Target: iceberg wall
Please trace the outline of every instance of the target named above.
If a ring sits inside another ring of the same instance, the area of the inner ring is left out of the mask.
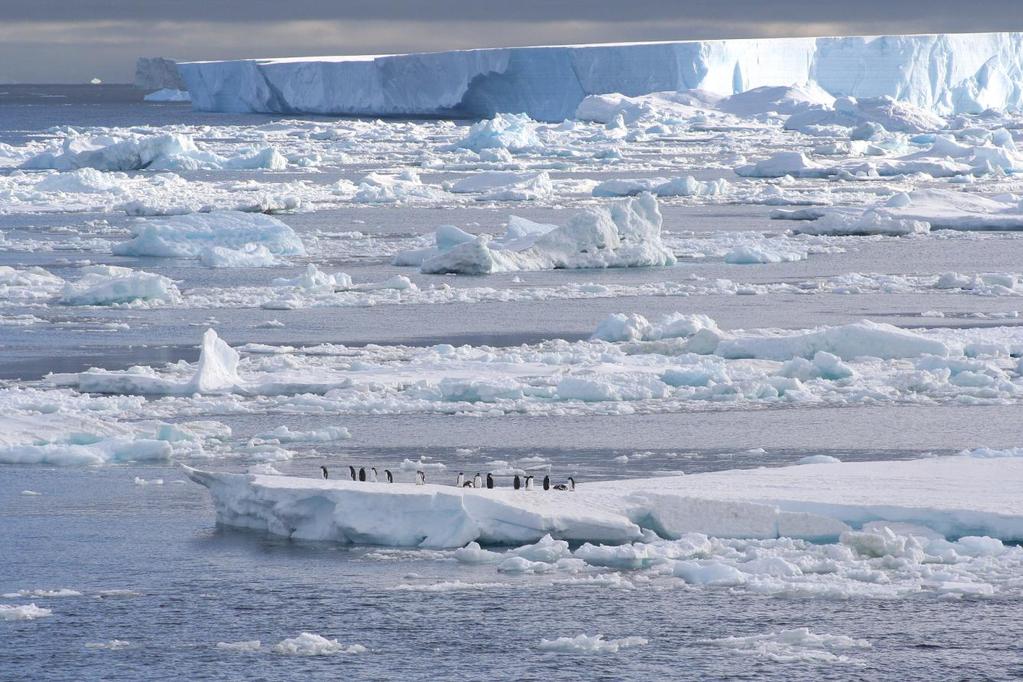
[[[888,96],[946,115],[1020,106],[1023,95],[1023,33],[1003,33],[725,40],[484,49],[401,55],[238,60],[178,63],[178,69],[199,111],[364,115],[481,117],[501,112],[522,112],[538,120],[558,121],[572,116],[585,95],[618,92],[629,96],[700,88],[727,96],[758,87],[814,83],[835,96],[873,97]]]
[[[174,60],[161,57],[139,57],[136,62],[136,69],[134,83],[135,87],[150,92],[167,89],[172,90],[185,90],[186,87],[178,71],[177,64]]]

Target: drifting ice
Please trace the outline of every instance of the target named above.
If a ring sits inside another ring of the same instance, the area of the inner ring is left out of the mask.
[[[548,535],[557,540],[619,544],[648,539],[650,530],[663,538],[678,538],[688,533],[737,538],[799,538],[817,541],[848,537],[849,542],[885,542],[885,536],[851,532],[872,522],[911,523],[950,538],[979,535],[1006,540],[1023,540],[1023,506],[1017,493],[1023,478],[1023,459],[962,456],[906,461],[804,464],[790,467],[729,471],[682,476],[587,483],[572,492],[477,490],[435,485],[362,483],[340,480],[203,472],[185,467],[189,477],[210,489],[220,523],[298,539],[414,547],[457,548],[473,542],[518,545],[539,541]],[[596,554],[615,554],[614,548],[589,547],[586,562],[600,561]],[[620,566],[622,561],[609,555],[605,565]],[[632,555],[643,546],[623,547]]]
[[[476,275],[504,271],[661,266],[675,264],[676,257],[661,241],[661,215],[655,198],[648,193],[610,206],[591,209],[577,215],[564,227],[536,223],[512,216],[505,236],[493,241],[486,236],[475,237],[452,226],[443,226],[437,230],[435,248],[399,253],[394,260],[395,265],[419,265],[421,272],[428,274],[454,273]]]
[[[825,96],[867,98],[890,96],[942,115],[1017,107],[1023,103],[1023,90],[1017,86],[1023,69],[1023,33],[987,33],[890,36],[720,40],[627,44],[486,49],[384,56],[265,59],[179,63],[178,69],[198,110],[240,112],[393,115],[492,116],[499,112],[524,113],[537,120],[568,119],[587,95],[616,93],[633,96],[655,92],[700,89],[725,97],[763,86],[806,84],[809,92],[824,91]]]

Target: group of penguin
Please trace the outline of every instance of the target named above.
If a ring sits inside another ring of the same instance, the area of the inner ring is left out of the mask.
[[[461,471],[456,478],[455,487],[494,489],[495,487],[494,476],[490,472],[486,476],[486,482],[484,487],[480,473],[476,473],[472,480],[466,478]],[[574,491],[575,487],[574,479],[570,476],[565,483],[552,484],[549,474],[545,475],[543,481],[543,490]],[[527,475],[523,478],[516,474],[513,479],[513,488],[517,490],[521,489],[534,490],[534,479],[533,475]]]
[[[456,478],[455,486],[462,488],[484,488],[491,489],[495,488],[494,476],[490,473],[486,474],[485,485],[481,474],[477,472],[471,480],[466,479],[461,471]],[[371,467],[368,473],[365,466],[357,470],[350,464],[349,469],[351,480],[359,482],[379,482],[378,473],[376,467]],[[553,484],[549,475],[545,475],[543,481],[543,490],[575,491],[575,483],[574,478],[568,477],[566,482]],[[534,478],[531,474],[523,478],[516,474],[513,479],[513,488],[517,490],[521,489],[534,490]],[[425,471],[419,470],[416,473],[416,485],[425,485],[426,481]],[[384,476],[387,483],[393,483],[394,479],[391,470],[384,469]],[[326,466],[320,466],[323,479],[329,479],[329,472]]]
[[[367,482],[378,482],[378,473],[376,467],[371,467],[369,472],[363,467],[357,471],[354,466],[349,465],[350,476],[352,481]],[[384,476],[387,483],[394,483],[393,473],[390,470],[384,469]],[[323,479],[329,479],[329,474],[327,467],[322,465],[320,467]]]

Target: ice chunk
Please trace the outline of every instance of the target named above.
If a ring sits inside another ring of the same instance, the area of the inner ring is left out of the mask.
[[[275,256],[305,256],[304,245],[294,230],[276,218],[265,215],[236,212],[185,215],[139,221],[133,227],[136,236],[128,241],[113,245],[114,255],[177,258],[203,258],[222,267],[225,263],[238,264],[240,257],[244,262],[248,257],[265,258],[264,251]],[[226,250],[237,252],[234,256],[224,257]],[[210,249],[224,249],[218,252],[211,252]]]
[[[0,621],[18,621],[33,620],[52,615],[52,610],[38,607],[33,603],[23,605],[0,605]]]
[[[553,640],[542,639],[537,648],[544,651],[583,654],[616,653],[623,649],[646,645],[649,641],[644,638],[635,636],[618,639],[606,640],[602,634],[592,635],[581,634],[574,637],[559,637]]]
[[[64,138],[59,149],[41,153],[25,161],[20,167],[27,169],[53,169],[63,171],[91,168],[103,171],[157,170],[236,170],[255,169],[282,170],[287,167],[287,160],[273,148],[263,148],[233,157],[225,157],[199,150],[190,136],[177,133],[143,134],[131,133],[118,136],[105,135],[89,136],[74,134]]]
[[[313,633],[304,632],[296,637],[283,640],[273,647],[274,653],[289,655],[310,656],[329,655],[341,653],[352,654],[363,653],[367,651],[366,647],[358,644],[347,646],[341,644],[335,639],[329,639]]]
[[[240,358],[239,354],[220,338],[213,329],[208,329],[203,336],[200,356],[196,372],[189,385],[187,392],[206,393],[228,391],[242,383],[237,373],[238,362]]]
[[[86,305],[109,305],[129,303],[140,301],[174,302],[180,300],[180,293],[173,281],[164,276],[123,267],[104,265],[93,265],[82,268],[83,277],[73,282],[66,282],[61,300],[64,304],[77,306]]]
[[[479,152],[486,149],[498,148],[518,152],[538,149],[543,146],[536,133],[536,123],[524,114],[497,114],[491,119],[481,121],[472,125],[467,136],[454,144],[455,147]]]
[[[575,216],[566,226],[549,229],[520,220],[511,222],[504,238],[495,241],[482,236],[470,241],[437,238],[438,247],[429,253],[401,254],[395,259],[395,263],[409,263],[421,258],[421,272],[429,274],[451,273],[470,274],[483,274],[502,271],[657,266],[675,264],[675,256],[661,241],[661,215],[655,198],[648,193],[604,208],[590,209]],[[448,248],[442,248],[452,242],[458,242]]]
[[[171,102],[191,102],[191,98],[187,90],[174,89],[170,88],[164,88],[150,93],[144,96],[143,101],[164,103]]]
[[[771,633],[741,637],[728,637],[719,639],[705,640],[704,644],[760,656],[779,663],[803,662],[808,663],[846,663],[851,661],[845,652],[868,649],[872,646],[869,641],[841,635],[815,634],[807,628],[795,628]]]

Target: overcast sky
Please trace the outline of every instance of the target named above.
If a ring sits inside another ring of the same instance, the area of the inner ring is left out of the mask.
[[[96,76],[108,82],[131,82],[137,56],[164,56],[187,59],[386,53],[475,47],[706,38],[1023,30],[1023,0],[626,0],[362,0],[0,0],[0,82],[84,82]]]

